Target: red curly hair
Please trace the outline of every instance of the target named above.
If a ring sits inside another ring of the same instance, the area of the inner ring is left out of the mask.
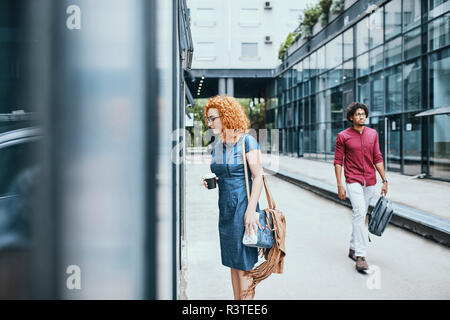
[[[213,108],[217,109],[222,123],[222,133],[223,141],[226,141],[226,133],[232,134],[235,141],[236,135],[240,133],[245,133],[249,127],[250,123],[249,119],[248,119],[244,109],[240,103],[233,97],[216,95],[216,96],[209,98],[208,102],[205,106],[205,125],[208,126],[207,119],[209,109]]]

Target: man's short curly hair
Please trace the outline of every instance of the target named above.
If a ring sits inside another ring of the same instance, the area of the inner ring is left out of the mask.
[[[217,109],[223,126],[222,131],[223,140],[226,141],[226,132],[231,130],[235,133],[245,133],[249,127],[250,122],[246,114],[244,109],[238,101],[234,97],[216,95],[216,96],[210,98],[205,106],[205,125],[208,126],[207,120],[208,114],[209,109],[213,108]]]
[[[369,109],[367,105],[363,103],[359,102],[353,102],[349,104],[346,109],[346,118],[349,122],[353,123],[351,119],[350,121],[350,118],[353,117],[356,111],[356,110],[360,108],[364,110],[366,115],[366,119],[369,115]]]

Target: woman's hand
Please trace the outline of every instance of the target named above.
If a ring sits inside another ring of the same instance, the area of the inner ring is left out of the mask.
[[[206,181],[204,177],[202,177],[203,182],[203,186],[204,185],[207,190],[208,188],[208,186]],[[220,178],[216,177],[216,181],[220,180],[218,179]]]
[[[339,199],[344,200],[346,200],[346,192],[345,187],[341,185],[342,186],[338,186],[338,195]]]
[[[244,216],[245,232],[249,237],[253,231],[257,236],[257,230],[258,228],[262,230],[263,229],[260,224],[259,221],[259,214],[254,210],[249,211],[247,210]]]

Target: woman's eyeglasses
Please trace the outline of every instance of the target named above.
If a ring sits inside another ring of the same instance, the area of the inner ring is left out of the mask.
[[[218,116],[216,117],[208,117],[207,119],[208,123],[212,123],[213,122],[218,118],[220,117]]]

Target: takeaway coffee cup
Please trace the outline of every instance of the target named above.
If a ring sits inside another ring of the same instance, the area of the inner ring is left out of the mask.
[[[205,176],[205,180],[207,183],[208,189],[212,189],[216,188],[216,176],[213,174],[209,174]]]

